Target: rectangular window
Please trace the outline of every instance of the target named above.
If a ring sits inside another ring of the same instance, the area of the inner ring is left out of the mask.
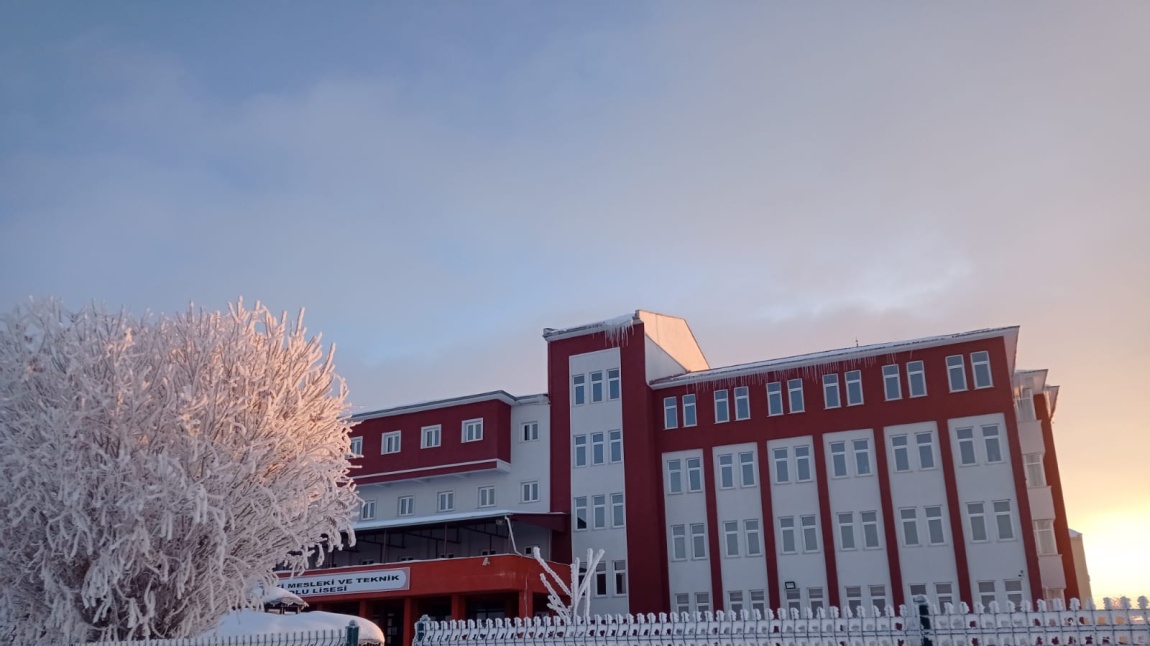
[[[1008,603],[1014,604],[1015,608],[1019,607],[1023,600],[1023,584],[1021,579],[1006,579],[1004,582],[1004,589]]]
[[[792,589],[785,589],[785,595],[786,605],[789,615],[797,616],[798,611],[800,611],[802,606],[801,601],[801,597],[802,593],[801,589],[794,588]]]
[[[390,454],[399,453],[401,450],[401,431],[386,432],[382,435],[381,450],[381,454]]]
[[[586,404],[586,379],[585,375],[580,374],[572,376],[572,403],[576,406]]]
[[[972,542],[984,542],[988,540],[988,534],[986,524],[984,504],[980,502],[976,503],[967,503],[966,507]]]
[[[906,364],[908,390],[910,398],[927,396],[924,366],[924,361],[911,361]]]
[[[872,605],[880,612],[885,612],[886,608],[886,590],[885,585],[871,585],[868,590],[870,595]]]
[[[602,371],[596,371],[590,373],[591,402],[594,403],[602,402],[604,399],[604,375]]]
[[[790,481],[789,468],[789,448],[775,448],[773,452],[775,479],[775,483],[786,483]]]
[[[988,463],[997,463],[1003,461],[998,425],[986,425],[981,427],[982,434],[986,451],[986,459]]]
[[[414,497],[409,495],[410,496],[403,496],[398,498],[398,509],[397,514],[400,516],[408,516],[414,514]]]
[[[574,451],[574,467],[581,467],[587,466],[588,462],[588,458],[587,435],[573,435]]]
[[[803,383],[801,379],[791,379],[787,381],[789,410],[790,413],[800,413],[804,411]]]
[[[612,527],[625,527],[625,514],[624,493],[612,493],[611,499]]]
[[[479,441],[483,439],[483,418],[475,419],[463,421],[462,436],[462,443],[472,442]]]
[[[495,504],[495,486],[485,486],[478,489],[478,506],[482,508],[485,507],[493,507]]]
[[[585,530],[589,528],[588,517],[588,501],[586,497],[575,497],[573,506],[574,510],[575,525],[574,530]]]
[[[869,549],[875,549],[880,548],[880,542],[877,516],[877,511],[862,511],[860,515],[864,541],[864,548]]]
[[[906,435],[897,435],[891,437],[891,441],[894,466],[896,472],[910,471],[908,447],[908,439]]]
[[[797,482],[806,482],[812,479],[810,452],[810,447],[806,445],[794,447],[795,465],[795,474]]]
[[[627,579],[626,560],[613,560],[612,567],[614,583],[614,594],[618,596],[626,595],[628,590]]]
[[[895,364],[883,366],[882,370],[883,374],[885,399],[888,401],[901,399],[901,385],[899,371],[899,366]]]
[[[950,392],[967,391],[965,367],[965,361],[963,355],[955,355],[946,357],[949,387]]]
[[[948,582],[946,583],[935,583],[935,590],[936,598],[941,609],[945,611],[946,604],[951,604],[954,602],[953,591],[953,585]]]
[[[759,519],[749,519],[744,521],[744,530],[747,556],[759,556],[762,554],[760,525]]]
[[[724,542],[725,556],[730,557],[739,557],[739,523],[736,521],[723,521]]]
[[[671,550],[672,560],[686,560],[687,555],[686,525],[675,525],[671,527]]]
[[[741,487],[752,487],[756,484],[755,461],[755,456],[754,452],[741,452],[739,456],[741,483]]]
[[[441,425],[424,426],[421,431],[421,448],[435,448],[441,445]]]
[[[667,460],[667,494],[678,494],[682,492],[682,467],[681,460],[677,459]]]
[[[370,520],[375,518],[376,502],[373,500],[367,500],[362,502],[360,517],[361,520]]]
[[[927,586],[924,584],[910,584],[909,586],[911,598],[908,600],[913,602],[915,597],[927,595]]]
[[[845,590],[847,601],[847,606],[853,615],[857,615],[859,609],[862,605],[862,590],[861,586],[846,586]]]
[[[592,529],[604,529],[607,525],[607,514],[606,495],[595,495],[591,497],[592,506]]]
[[[933,469],[935,465],[933,443],[933,433],[929,432],[915,433],[916,444],[918,449],[920,469]]]
[[[350,453],[351,457],[362,457],[363,453],[363,437],[352,437],[350,440]]]
[[[701,458],[686,458],[687,472],[688,492],[702,492],[702,477]]]
[[[924,510],[928,531],[928,540],[931,545],[938,545],[945,544],[945,537],[944,530],[943,515],[941,506],[926,506]]]
[[[437,511],[442,512],[447,512],[455,510],[454,499],[454,491],[443,491],[438,493],[438,498]]]
[[[974,384],[974,388],[979,389],[992,387],[992,376],[990,367],[989,354],[987,351],[979,351],[971,354],[971,364]]]
[[[606,459],[605,438],[605,434],[600,432],[590,434],[591,440],[591,465],[601,465],[605,463]]]
[[[705,525],[701,523],[690,524],[692,552],[692,558],[697,560],[706,558],[706,542]]]
[[[916,546],[920,544],[919,540],[917,520],[917,510],[913,508],[900,509],[900,518],[903,530],[904,546]]]
[[[846,446],[845,442],[831,442],[830,445],[832,472],[832,477],[844,477],[848,476],[847,467]]]
[[[871,475],[871,465],[869,439],[857,439],[852,441],[852,445],[856,464],[856,475],[861,476]]]
[[[1053,526],[1053,520],[1047,519],[1034,520],[1037,550],[1040,555],[1054,555],[1058,552],[1056,543],[1056,539]]]
[[[812,612],[817,614],[817,610],[824,608],[824,592],[822,587],[811,587],[807,589],[808,600],[808,604]]]
[[[606,596],[608,591],[608,585],[607,562],[599,562],[595,568],[594,581],[594,586],[593,591],[595,596]]]
[[[710,593],[704,592],[697,592],[695,596],[696,598],[696,608],[698,613],[703,614],[711,611],[710,598]]]
[[[682,614],[691,612],[690,599],[690,595],[687,593],[677,593],[675,596],[675,602],[676,612]]]
[[[682,397],[683,417],[683,423],[684,427],[691,427],[696,426],[697,422],[696,407],[696,395],[692,394],[687,394]]]
[[[521,437],[523,442],[535,441],[539,439],[539,430],[537,422],[526,422],[521,427]]]
[[[766,599],[765,590],[750,590],[749,595],[752,613],[758,611],[758,617],[762,618],[766,618]]]
[[[783,415],[783,405],[782,386],[780,382],[770,382],[767,384],[768,406],[768,414],[771,416]]]
[[[620,369],[616,368],[607,370],[607,392],[609,400],[616,400],[620,399],[621,393]]]
[[[972,465],[976,463],[973,428],[961,428],[956,430],[956,434],[959,447],[959,460],[961,465],[965,466]]]
[[[746,420],[750,418],[749,396],[748,387],[736,387],[734,391],[735,399],[735,420]]]
[[[724,423],[729,421],[729,412],[728,393],[726,389],[723,389],[714,391],[714,418],[716,423]]]
[[[521,484],[521,503],[533,503],[539,501],[539,485],[538,481],[529,481]]]
[[[677,410],[678,406],[676,397],[666,397],[664,400],[664,429],[674,429],[678,427]]]
[[[623,447],[622,434],[621,430],[611,430],[608,434],[608,440],[609,444],[608,455],[609,462],[614,463],[620,463],[623,459]]]
[[[989,604],[996,601],[996,586],[994,581],[979,581],[977,585],[979,597],[979,602],[984,606],[989,606]]]
[[[839,529],[840,549],[845,550],[851,550],[855,549],[855,538],[853,514],[852,512],[837,513]]]
[[[1028,487],[1044,487],[1047,483],[1045,476],[1042,453],[1032,453],[1024,455],[1025,476]]]
[[[861,371],[857,370],[845,372],[845,377],[847,400],[847,405],[850,406],[862,405],[864,403],[862,386],[861,381]]]
[[[719,469],[719,487],[722,489],[729,489],[734,488],[735,484],[734,479],[734,460],[731,454],[718,455]]]
[[[819,547],[816,516],[812,515],[805,515],[800,517],[800,522],[802,529],[804,552],[814,552],[818,551]]]
[[[824,402],[827,409],[839,408],[841,404],[838,378],[838,374],[825,374],[823,378]]]
[[[995,515],[997,532],[999,540],[1010,540],[1014,538],[1011,505],[1011,501],[994,501],[993,506]]]
[[[744,596],[742,591],[728,591],[728,604],[726,610],[736,613],[736,617],[744,608]]]
[[[794,517],[781,517],[778,519],[780,535],[780,546],[782,554],[792,554],[797,553]]]

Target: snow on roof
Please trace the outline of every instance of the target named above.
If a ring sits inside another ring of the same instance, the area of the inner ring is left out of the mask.
[[[638,311],[616,317],[592,323],[566,328],[544,328],[543,337],[549,341],[588,334],[600,331],[616,331],[630,327],[638,317]]]
[[[265,605],[271,604],[288,605],[294,605],[307,608],[308,604],[295,594],[281,587],[276,586],[268,589],[261,594],[261,603]]]
[[[497,400],[512,406],[542,403],[548,403],[547,395],[543,393],[516,397],[502,390],[496,390],[483,393],[462,396],[450,398],[424,401],[395,407],[353,414],[351,418],[354,421],[361,421],[448,407]]]
[[[511,510],[501,509],[499,510],[488,510],[447,513],[421,517],[409,518],[411,517],[372,521],[360,521],[355,524],[356,531],[427,525],[437,525],[447,523],[476,520],[497,519],[506,517],[539,516],[559,516],[566,515],[560,512],[530,513],[526,514]]]
[[[1078,538],[1082,536],[1082,534],[1081,533],[1077,531],[1072,529],[1068,529],[1069,535],[1072,538]]]
[[[257,635],[298,633],[320,631],[343,631],[353,621],[359,626],[359,642],[369,642],[384,643],[384,634],[378,626],[369,620],[354,616],[328,612],[316,611],[297,614],[276,614],[247,609],[230,612],[221,619],[218,627],[205,633],[201,637],[235,637]]]
[[[954,343],[1017,334],[1018,326],[986,329],[907,340],[836,349],[705,370],[655,380],[650,384],[655,389],[775,370],[796,368],[824,363],[875,356],[922,348],[932,347]]]

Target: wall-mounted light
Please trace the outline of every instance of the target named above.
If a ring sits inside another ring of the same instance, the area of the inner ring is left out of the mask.
[[[786,581],[784,584],[785,589],[788,590],[793,590],[797,589],[797,587],[796,582],[792,581]]]

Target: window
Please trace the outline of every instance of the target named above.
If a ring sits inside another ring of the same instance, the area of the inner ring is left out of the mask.
[[[580,374],[572,377],[572,402],[575,406],[586,404],[586,380],[585,375]]]
[[[885,398],[888,401],[901,399],[901,385],[898,364],[884,365],[882,370],[883,374]]]
[[[871,599],[871,603],[875,608],[881,612],[885,611],[886,607],[886,590],[885,585],[872,585],[868,587]]]
[[[825,408],[830,409],[840,407],[841,403],[840,398],[838,378],[838,374],[828,374],[823,376],[823,384]]]
[[[945,610],[946,604],[953,604],[954,600],[953,593],[953,585],[948,582],[946,583],[935,583],[935,588],[936,598],[940,607],[940,609]]]
[[[363,437],[352,437],[350,440],[350,455],[353,457],[362,457]]]
[[[797,553],[794,517],[780,517],[778,521],[780,532],[780,546],[782,554],[792,554]]]
[[[432,426],[426,426],[421,429],[421,448],[433,448],[441,446],[441,425],[434,425]]]
[[[949,386],[950,392],[967,391],[964,356],[960,355],[953,355],[946,358]]]
[[[832,477],[847,477],[847,468],[846,447],[845,442],[831,442],[830,447],[832,470]]]
[[[440,512],[446,512],[455,510],[454,499],[454,491],[443,491],[438,493],[438,501],[437,510]]]
[[[856,475],[863,476],[871,474],[870,448],[868,439],[857,439],[852,441],[852,445],[856,464]]]
[[[462,442],[473,442],[483,440],[483,419],[476,419],[463,421]]]
[[[725,556],[730,557],[739,557],[739,523],[736,521],[723,521],[724,542]]]
[[[677,410],[677,397],[666,397],[664,400],[664,429],[674,429],[678,427]]]
[[[606,495],[595,495],[591,497],[592,507],[592,529],[604,529],[607,525]]]
[[[757,519],[744,520],[744,530],[747,556],[758,556],[762,554],[760,530],[760,521]]]
[[[1037,550],[1040,555],[1054,555],[1058,552],[1056,543],[1056,539],[1053,526],[1053,520],[1048,519],[1034,520]]]
[[[361,507],[360,520],[370,520],[375,518],[376,508],[376,502],[373,500],[364,500]]]
[[[813,613],[817,613],[818,610],[824,608],[824,595],[823,588],[819,587],[812,587],[807,589],[808,599],[808,604]]]
[[[688,593],[677,593],[675,596],[675,602],[676,612],[681,613],[691,613],[690,596]]]
[[[620,369],[616,368],[607,370],[607,392],[609,400],[618,400],[621,395]]]
[[[734,488],[734,473],[733,456],[729,454],[718,455],[719,469],[719,487],[723,489],[729,489]]]
[[[812,515],[805,515],[800,517],[803,539],[803,546],[804,552],[815,552],[819,550],[816,516]]]
[[[590,373],[591,402],[594,403],[602,402],[604,399],[604,376],[602,371],[596,371]]]
[[[994,581],[979,581],[977,585],[978,589],[979,601],[983,606],[989,606],[989,604],[996,601],[996,587]]]
[[[715,423],[726,423],[729,419],[729,414],[728,393],[726,389],[723,389],[714,391]]]
[[[767,384],[768,404],[768,414],[771,416],[783,415],[783,406],[782,387],[780,382],[771,382]]]
[[[974,436],[972,428],[961,428],[956,430],[959,448],[959,460],[961,465],[965,466],[972,465],[976,463],[974,444]]]
[[[851,550],[855,549],[855,539],[853,513],[851,512],[837,513],[839,529],[840,549],[845,550]]]
[[[766,616],[766,603],[765,590],[750,590],[749,595],[752,613],[756,611],[759,613],[758,617],[765,618]]]
[[[789,401],[789,413],[800,413],[804,411],[803,387],[803,383],[801,379],[791,379],[787,382]]]
[[[397,515],[402,516],[406,516],[413,515],[414,511],[414,497],[409,495],[410,496],[403,496],[398,498],[398,506]]]
[[[736,613],[740,613],[744,608],[743,602],[744,596],[742,591],[728,591],[728,597],[729,601],[726,609],[731,612]]]
[[[706,558],[706,544],[705,525],[701,523],[690,524],[691,541],[692,547],[692,558],[697,560]]]
[[[858,611],[862,605],[862,597],[861,586],[846,586],[845,590],[847,599],[847,606],[853,615],[857,616]]]
[[[1021,579],[1006,579],[1004,582],[1004,588],[1008,602],[1013,604],[1016,608],[1021,605],[1023,598],[1023,585]]]
[[[686,458],[688,492],[698,492],[702,491],[702,477],[701,458]]]
[[[933,443],[933,434],[930,432],[915,433],[916,444],[918,448],[919,458],[919,464],[921,469],[933,469],[935,465]]]
[[[927,596],[927,586],[924,584],[909,584],[910,593],[910,597],[909,601],[914,602],[916,597],[923,596]]]
[[[797,482],[806,482],[812,480],[810,452],[810,447],[806,445],[794,447],[795,465],[795,474]]]
[[[788,611],[794,611],[790,614],[797,613],[801,608],[801,590],[797,588],[785,589],[785,597]]]
[[[687,557],[686,525],[675,525],[671,527],[671,550],[672,560],[685,560]]]
[[[606,596],[608,589],[607,563],[602,561],[595,567],[594,582],[594,596]]]
[[[845,376],[847,400],[847,405],[850,406],[860,405],[864,403],[862,386],[861,381],[861,371],[856,370],[846,372]]]
[[[690,427],[696,426],[697,422],[696,407],[696,395],[692,394],[685,394],[682,399],[683,413],[683,426]]]
[[[587,466],[588,460],[587,435],[573,435],[574,449],[574,463],[575,467],[582,467]]]
[[[988,535],[985,516],[984,504],[980,502],[976,503],[967,503],[967,513],[971,534],[971,542],[984,542],[988,540]]]
[[[735,387],[735,420],[745,420],[750,418],[749,396],[748,387]]]
[[[897,435],[891,437],[892,451],[894,460],[894,470],[898,472],[910,471],[908,448],[908,439],[906,435]]]
[[[773,450],[775,473],[775,483],[786,483],[790,481],[789,470],[789,449],[785,448],[777,448]]]
[[[1042,453],[1033,453],[1024,455],[1024,461],[1026,482],[1029,487],[1043,487],[1047,484],[1045,476]]]
[[[539,440],[539,430],[537,422],[526,422],[521,427],[521,437],[524,442]]]
[[[614,560],[612,563],[612,568],[614,584],[614,595],[626,595],[628,589],[626,571],[626,560]]]
[[[539,501],[539,485],[538,481],[529,481],[521,484],[521,503],[533,503]]]
[[[924,510],[927,523],[928,533],[928,540],[931,545],[940,545],[945,544],[945,538],[942,509],[941,506],[926,506]]]
[[[625,514],[624,493],[612,493],[611,499],[612,527],[625,527]]]
[[[911,361],[906,364],[908,390],[910,398],[927,396],[924,366],[924,361]]]
[[[606,460],[605,445],[605,434],[600,432],[590,434],[591,442],[591,461],[592,465],[600,465],[604,464]]]
[[[682,493],[682,465],[681,460],[677,459],[667,460],[667,494],[677,494]]]
[[[755,468],[755,456],[754,452],[741,452],[739,456],[741,483],[741,487],[752,487],[756,485]]]
[[[696,604],[697,612],[703,614],[711,611],[710,600],[710,594],[706,592],[696,592]]]
[[[495,486],[485,486],[478,489],[478,507],[493,507],[495,504]]]
[[[973,374],[974,388],[979,389],[992,387],[992,378],[989,359],[989,353],[985,351],[971,353],[971,365]]]
[[[864,548],[869,549],[876,549],[880,547],[880,543],[877,516],[877,511],[862,511],[860,515],[864,541]]]
[[[386,432],[382,435],[381,450],[381,454],[390,454],[399,453],[401,449],[401,431]]]
[[[904,546],[916,546],[920,544],[918,535],[917,512],[916,508],[905,508],[900,510],[900,517],[903,530]]]
[[[588,502],[586,497],[575,497],[574,502],[575,530],[584,530],[588,529]]]
[[[986,459],[988,463],[997,463],[1003,461],[998,425],[986,425],[981,428],[983,438],[986,451]]]
[[[620,463],[623,459],[623,447],[622,434],[621,430],[612,430],[608,432],[608,440],[609,444],[608,451],[608,458],[610,463]]]
[[[995,515],[997,532],[999,540],[1010,540],[1014,538],[1012,518],[1010,501],[994,501],[993,506]]]

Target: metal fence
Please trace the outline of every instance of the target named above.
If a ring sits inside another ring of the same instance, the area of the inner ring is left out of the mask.
[[[93,642],[75,646],[357,646],[359,642],[359,626],[350,625],[344,629],[310,631],[287,633],[271,633],[237,636],[154,640]]]
[[[971,610],[964,604],[940,609],[927,604],[896,612],[861,608],[854,611],[836,609],[767,611],[765,617],[757,610],[734,613],[611,615],[564,623],[550,617],[436,622],[426,617],[417,622],[413,646],[643,646],[991,646],[1150,645],[1150,613],[1144,596],[1134,610],[1127,601],[1103,609],[1083,608],[1074,601],[1068,609],[1058,602],[1049,606],[1044,602],[999,610],[996,604]]]

